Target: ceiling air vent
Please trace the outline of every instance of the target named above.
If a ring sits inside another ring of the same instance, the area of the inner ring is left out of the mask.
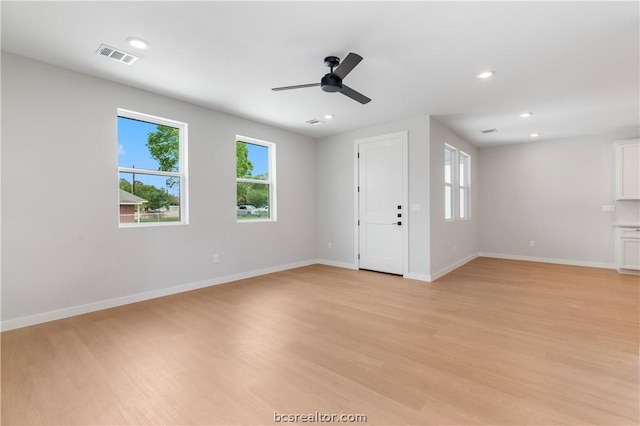
[[[136,56],[103,44],[97,49],[96,53],[112,59],[125,64],[130,65],[138,59]]]
[[[497,132],[498,130],[494,128],[490,129],[486,129],[481,131],[481,133],[485,134]]]
[[[312,120],[308,120],[305,122],[312,125],[316,125],[323,124],[323,122],[319,120],[315,119],[310,119]]]

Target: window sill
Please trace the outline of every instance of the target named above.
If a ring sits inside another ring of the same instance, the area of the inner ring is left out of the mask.
[[[189,223],[182,221],[180,222],[164,222],[130,223],[120,223],[118,228],[138,228],[157,227],[175,226],[186,225]]]

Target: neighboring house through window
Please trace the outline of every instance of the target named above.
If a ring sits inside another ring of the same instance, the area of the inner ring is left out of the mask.
[[[141,205],[149,201],[121,189],[119,191],[120,219],[120,223],[140,223],[141,216],[140,209]]]
[[[187,184],[186,161],[187,124],[171,120],[121,109],[118,109],[118,160],[120,212],[119,221],[121,226],[141,226],[183,224],[187,224]]]
[[[236,136],[236,185],[237,189],[236,208],[236,216],[238,221],[276,221],[275,154],[276,144],[242,136]]]

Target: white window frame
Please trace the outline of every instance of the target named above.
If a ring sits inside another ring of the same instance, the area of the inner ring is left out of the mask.
[[[460,150],[458,153],[458,165],[464,163],[464,176],[460,176],[460,172],[458,170],[458,177],[460,180],[458,183],[458,199],[461,204],[463,200],[462,193],[464,193],[464,205],[460,204],[458,211],[460,216],[460,220],[467,220],[471,218],[470,194],[471,178],[471,156],[468,154]]]
[[[267,170],[268,179],[266,180],[243,178],[238,178],[236,175],[236,189],[238,183],[251,183],[269,185],[269,217],[265,218],[248,220],[238,220],[236,216],[236,223],[254,223],[275,222],[277,221],[276,180],[276,144],[272,142],[262,140],[240,135],[236,135],[234,146],[235,148],[235,142],[241,142],[266,147],[268,154],[268,172]],[[238,169],[234,168],[234,172]]]
[[[117,116],[140,121],[177,128],[179,129],[179,151],[178,172],[169,172],[147,169],[124,167],[118,167],[118,183],[119,181],[120,172],[159,176],[174,177],[179,178],[180,214],[180,221],[170,222],[143,222],[121,223],[118,215],[119,228],[144,227],[188,225],[188,175],[187,158],[188,124],[183,122],[120,108],[117,108]]]
[[[447,222],[456,220],[456,192],[455,190],[457,177],[457,154],[458,150],[454,147],[445,143],[444,146],[444,150],[443,161],[446,156],[446,151],[450,152],[450,159],[451,163],[450,168],[451,176],[450,183],[447,183],[443,173],[444,186],[445,196],[443,200],[444,204],[444,218]],[[451,194],[450,218],[447,218],[446,194],[449,190]],[[443,166],[446,171],[446,162],[443,162]]]

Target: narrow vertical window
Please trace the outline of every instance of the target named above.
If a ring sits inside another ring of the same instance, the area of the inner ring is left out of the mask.
[[[455,165],[456,149],[450,146],[445,144],[444,155],[444,165],[445,201],[444,199],[445,207],[445,220],[454,220],[454,171]]]
[[[276,221],[275,200],[275,144],[241,136],[236,136],[236,184],[237,188],[236,209],[236,216],[238,221]]]
[[[118,163],[119,185],[119,222],[121,227],[158,225],[187,224],[186,205],[186,140],[187,124],[144,114],[118,109]]]
[[[459,209],[460,219],[468,219],[470,216],[470,208],[469,204],[470,196],[470,156],[460,150],[459,155]]]

